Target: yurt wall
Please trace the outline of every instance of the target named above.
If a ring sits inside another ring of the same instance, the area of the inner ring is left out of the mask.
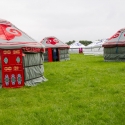
[[[125,61],[125,47],[114,47],[110,48],[104,48],[104,60],[107,61]]]
[[[36,85],[36,84],[41,82],[45,80],[45,79],[43,75],[44,71],[43,60],[43,54],[41,53],[25,53],[23,60],[24,69],[25,83],[26,86],[31,86]]]
[[[65,48],[63,49],[59,49],[59,60],[61,61],[70,60],[69,49]]]
[[[49,61],[48,52],[48,51],[47,48],[44,54],[43,53],[44,57],[44,62],[48,62]]]

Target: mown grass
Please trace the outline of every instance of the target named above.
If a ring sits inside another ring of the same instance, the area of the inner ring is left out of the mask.
[[[0,89],[0,125],[125,125],[125,115],[124,117],[125,111],[125,62],[105,62],[102,56],[85,56],[82,54],[70,54],[70,61],[59,62],[45,63],[44,64],[45,71],[44,75],[48,80],[48,81],[33,87],[25,87],[17,89],[3,89],[5,88]]]

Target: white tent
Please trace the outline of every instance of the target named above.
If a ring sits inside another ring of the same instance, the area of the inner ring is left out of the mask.
[[[84,45],[79,42],[75,42],[71,44],[70,47],[69,52],[72,53],[79,53],[79,49],[83,48],[82,49],[86,46]]]
[[[107,41],[107,39],[100,39],[102,40],[98,40],[93,42],[87,46],[86,45],[85,49],[88,49],[99,48],[103,46],[101,45]]]
[[[98,40],[93,42],[87,46],[84,47],[84,54],[87,55],[103,55],[103,49],[102,44],[106,42],[108,40],[106,39],[100,39],[102,40]]]
[[[71,47],[69,48],[82,48],[86,46],[84,45],[79,42],[75,42],[69,46]]]

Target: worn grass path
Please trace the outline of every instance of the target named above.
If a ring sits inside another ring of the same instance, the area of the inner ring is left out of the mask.
[[[33,87],[25,87],[17,89],[0,89],[0,125],[125,125],[125,115],[124,117],[125,111],[125,62],[104,62],[103,56],[85,56],[82,54],[70,54],[70,61],[59,62],[45,63],[44,64],[45,71],[44,75],[48,80],[48,81]]]

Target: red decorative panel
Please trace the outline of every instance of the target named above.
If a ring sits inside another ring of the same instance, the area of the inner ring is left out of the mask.
[[[2,87],[15,88],[19,87],[24,86],[24,73],[22,59],[22,50],[20,49],[16,49],[18,50],[1,50],[1,59],[2,67],[1,65],[2,69]]]

